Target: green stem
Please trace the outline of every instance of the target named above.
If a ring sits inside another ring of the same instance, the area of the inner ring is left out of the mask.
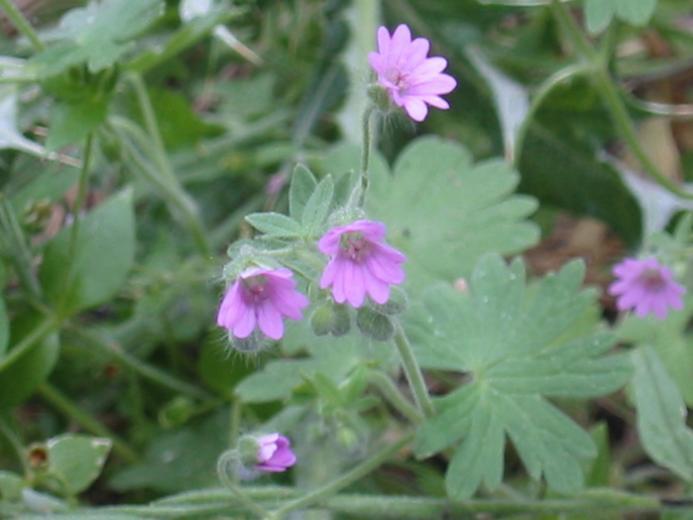
[[[418,407],[426,417],[432,417],[435,413],[435,409],[428,393],[427,387],[420,368],[413,352],[412,348],[400,323],[396,321],[395,326],[394,343],[397,348],[406,377],[415,399]]]
[[[114,342],[101,337],[93,333],[82,330],[77,326],[68,323],[67,328],[81,338],[94,346],[104,350],[127,367],[146,379],[177,392],[195,399],[207,400],[214,399],[209,393],[197,387],[179,379],[157,368],[130,354],[119,345]]]
[[[372,472],[395,454],[413,439],[413,433],[403,437],[398,441],[385,447],[378,451],[346,473],[333,481],[301,497],[290,501],[277,509],[270,514],[269,519],[280,519],[289,512],[299,509],[303,509],[313,505],[320,504],[333,495]]]
[[[5,357],[0,360],[0,372],[14,363],[38,342],[42,340],[50,334],[58,330],[59,326],[55,319],[51,318],[46,318],[15,346],[11,349]]]
[[[168,158],[152,104],[144,82],[139,74],[131,73],[128,77],[134,89],[145,123],[146,128],[153,145],[151,148],[154,161],[156,162],[160,171],[165,177],[162,181],[176,187],[176,191],[185,194],[186,201],[182,206],[185,210],[184,215],[191,233],[201,254],[207,257],[211,255],[211,250],[204,227],[201,221],[197,207],[180,185]]]
[[[680,185],[670,179],[660,171],[641,146],[635,126],[621,97],[616,86],[610,77],[605,58],[597,52],[583,33],[575,20],[560,2],[554,0],[552,7],[554,15],[566,31],[582,59],[590,63],[592,67],[593,79],[598,92],[611,116],[613,123],[619,131],[631,151],[638,160],[646,172],[659,184],[671,192],[683,198],[693,199],[693,193],[689,193],[682,189]]]
[[[37,278],[33,270],[33,256],[23,231],[17,220],[14,210],[11,203],[7,197],[0,193],[0,227],[3,232],[3,236],[0,236],[0,243],[12,262],[14,266],[20,281],[25,290],[35,299],[41,299],[42,290]]]
[[[5,417],[0,416],[0,432],[6,439],[13,450],[22,468],[25,475],[29,475],[30,469],[25,456],[25,451],[22,443],[18,436]]]
[[[262,507],[255,503],[251,498],[246,495],[238,485],[236,481],[234,465],[237,463],[238,453],[234,450],[229,450],[220,456],[217,463],[217,475],[220,480],[228,490],[232,492],[237,499],[250,511],[256,514],[259,518],[263,519],[267,517],[268,512]]]
[[[61,300],[58,307],[62,308],[68,300],[75,273],[75,259],[80,227],[81,212],[85,204],[88,192],[88,182],[91,163],[93,144],[93,134],[89,133],[85,142],[82,166],[78,182],[78,191],[72,208],[73,220],[70,231],[67,259],[68,259],[67,271],[62,282]]]
[[[361,171],[361,187],[360,206],[364,205],[367,192],[369,185],[369,166],[372,143],[372,133],[371,122],[374,111],[373,105],[369,103],[363,115],[362,120],[363,142],[362,140]]]
[[[11,0],[0,0],[0,6],[5,12],[7,16],[12,23],[24,36],[28,38],[36,51],[40,51],[44,49],[44,46],[40,40],[36,32],[23,14],[14,4]]]
[[[421,422],[423,417],[417,408],[410,403],[409,400],[404,397],[390,377],[382,372],[373,370],[368,373],[368,380],[370,384],[378,389],[378,390],[393,407],[405,417],[413,423],[417,424]]]
[[[524,500],[474,499],[452,502],[444,498],[361,494],[341,494],[321,501],[321,507],[334,513],[342,513],[358,518],[437,518],[446,517],[455,518],[477,513],[496,515],[509,515],[516,514],[533,515],[594,512],[602,513],[608,511],[615,513],[662,511],[666,509],[683,513],[692,509],[688,506],[664,508],[657,498],[598,488],[574,498],[553,498],[542,500]],[[124,506],[102,509],[84,510],[96,512],[128,513],[137,516],[187,518],[205,511],[230,514],[231,510],[236,511],[239,505],[228,490],[210,489],[183,493],[164,498],[145,506]],[[267,486],[243,488],[246,496],[262,501],[274,501],[294,497],[299,490],[289,487]]]
[[[48,402],[69,418],[73,420],[87,431],[92,434],[111,439],[113,446],[113,450],[125,460],[132,463],[136,462],[139,458],[136,452],[123,440],[88,413],[81,409],[66,396],[57,389],[48,383],[44,383],[38,389],[39,394]]]

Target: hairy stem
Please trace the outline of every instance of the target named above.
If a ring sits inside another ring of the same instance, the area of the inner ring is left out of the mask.
[[[369,166],[372,143],[372,116],[374,112],[374,108],[372,104],[369,104],[365,110],[362,119],[362,151],[360,168],[361,180],[361,187],[360,206],[364,205],[367,192],[369,185]]]
[[[385,373],[375,370],[368,372],[368,380],[370,384],[376,388],[395,409],[410,421],[415,424],[420,423],[423,417],[417,408],[411,404],[409,400],[403,396],[393,381]]]
[[[303,496],[290,501],[272,512],[268,518],[279,520],[285,516],[289,512],[299,509],[304,509],[310,506],[321,503],[336,493],[367,475],[376,469],[396,453],[413,439],[413,433],[403,437],[398,441],[385,447],[378,451],[346,473],[333,481]]]
[[[424,379],[421,370],[415,357],[412,348],[400,323],[397,321],[395,325],[394,343],[397,348],[406,377],[415,399],[418,407],[426,417],[431,417],[436,413],[432,402]]]

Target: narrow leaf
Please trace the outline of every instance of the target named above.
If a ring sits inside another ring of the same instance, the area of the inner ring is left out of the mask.
[[[312,236],[315,231],[320,227],[328,216],[332,201],[334,192],[334,182],[331,175],[328,175],[319,183],[306,203],[302,216],[302,223],[307,232],[308,236]]]
[[[293,171],[289,193],[289,214],[293,219],[298,220],[302,218],[306,204],[311,195],[314,191],[317,183],[313,174],[307,167],[301,164],[297,164]]]

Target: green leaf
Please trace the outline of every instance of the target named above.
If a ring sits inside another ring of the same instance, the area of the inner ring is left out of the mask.
[[[134,261],[135,235],[133,203],[131,190],[126,189],[99,206],[81,219],[78,236],[74,249],[74,256],[69,258],[72,227],[64,228],[47,246],[40,272],[40,279],[47,295],[51,301],[62,306],[64,311],[71,313],[106,302],[121,288]],[[65,280],[69,264],[72,264],[72,280]]]
[[[656,9],[657,4],[657,0],[612,0],[615,6],[617,16],[624,21],[637,26],[642,26],[646,25]]]
[[[107,438],[101,438],[72,434],[66,434],[51,439],[47,442],[48,454],[48,471],[59,480],[66,492],[72,496],[88,488],[95,479],[100,475],[108,454],[111,448],[111,440]]]
[[[84,139],[87,135],[98,127],[106,118],[108,106],[108,99],[103,97],[87,99],[79,103],[69,102],[59,102],[55,104],[52,110],[49,126],[49,131],[46,143],[47,150],[57,150],[67,145],[76,143]]]
[[[233,390],[242,378],[254,372],[255,368],[251,363],[239,362],[239,358],[231,352],[229,347],[220,344],[218,337],[214,335],[207,339],[204,344],[198,362],[197,369],[202,381],[222,396],[229,399],[233,398]]]
[[[8,346],[9,342],[10,330],[10,326],[5,304],[3,299],[0,295],[0,360],[3,357]],[[3,284],[0,284],[0,289],[1,289]]]
[[[291,218],[279,213],[270,212],[268,213],[254,213],[246,216],[245,220],[255,228],[269,237],[282,238],[299,237],[302,233],[301,225],[296,221]]]
[[[664,321],[653,317],[640,318],[629,314],[614,331],[620,340],[639,346],[647,345],[656,351],[667,372],[671,375],[680,390],[687,405],[693,407],[693,352],[693,331],[689,330],[688,324],[693,316],[693,296],[687,294],[684,299],[685,307],[679,311],[672,310]]]
[[[0,470],[0,501],[7,502],[13,502],[21,500],[22,490],[25,486],[24,480],[17,474],[4,470]]]
[[[646,451],[654,461],[666,467],[688,481],[693,481],[693,430],[686,427],[686,408],[681,395],[675,383],[667,372],[655,350],[649,347],[641,347],[632,352],[632,358],[635,369],[632,386],[637,412],[637,425],[640,438]]]
[[[301,220],[304,214],[304,209],[309,199],[315,190],[317,183],[313,174],[307,167],[301,164],[297,164],[293,171],[289,193],[289,213],[291,217],[296,220]]]
[[[95,72],[109,67],[118,61],[130,48],[130,41],[164,13],[164,2],[160,0],[104,0],[100,2],[93,1],[85,7],[72,9],[62,17],[57,32],[59,39],[58,43],[35,55],[31,61],[41,75],[48,76],[59,74],[71,66],[86,63],[90,71]]]
[[[315,233],[322,225],[327,217],[331,206],[334,192],[334,182],[331,175],[328,175],[318,184],[305,205],[302,215],[302,224],[306,231],[306,236],[312,237]]]
[[[539,479],[543,473],[549,486],[558,492],[571,493],[579,490],[583,483],[582,460],[595,456],[596,450],[590,436],[548,401],[547,397],[589,398],[612,392],[624,384],[630,375],[630,364],[624,355],[604,356],[614,342],[608,335],[593,332],[594,327],[585,325],[584,316],[592,314],[595,303],[594,291],[580,291],[585,266],[580,262],[571,262],[558,273],[547,276],[533,285],[526,286],[524,265],[518,260],[507,266],[498,255],[488,254],[480,260],[471,277],[469,294],[462,294],[447,285],[435,286],[423,294],[423,302],[408,313],[407,330],[414,345],[417,358],[423,367],[465,373],[471,381],[436,402],[439,414],[426,422],[418,432],[415,449],[419,455],[428,456],[461,441],[449,466],[446,478],[449,495],[455,499],[469,498],[482,483],[492,490],[501,482],[505,436],[509,437],[532,478]]]
[[[44,382],[53,369],[58,359],[60,348],[57,335],[49,330],[44,338],[37,340],[26,350],[11,361],[6,358],[0,358],[0,410],[4,410],[21,403],[34,392],[37,386]],[[40,327],[44,327],[46,323],[42,321],[43,317],[26,311],[20,312],[12,322],[10,344],[14,347],[18,345]],[[7,355],[12,355],[13,348],[7,351]]]
[[[646,25],[652,16],[657,6],[657,0],[585,0],[585,17],[588,30],[592,33],[598,33],[604,30],[610,23],[614,15],[624,22],[637,26],[642,26]]]
[[[537,227],[524,219],[536,209],[536,202],[530,197],[512,194],[519,180],[517,173],[504,161],[493,160],[473,165],[469,152],[459,144],[432,137],[414,140],[398,157],[391,175],[382,159],[375,153],[370,166],[371,186],[368,197],[370,214],[388,225],[388,241],[407,254],[407,275],[410,286],[419,288],[435,280],[451,281],[463,276],[468,276],[479,257],[488,252],[509,254],[523,250],[536,242],[539,235]],[[350,146],[342,146],[335,149],[322,160],[324,170],[339,173],[356,169],[358,165],[358,149]]]
[[[610,23],[615,11],[615,7],[611,0],[585,0],[585,15],[587,28],[592,33],[598,33],[605,29]]]
[[[228,448],[228,414],[221,410],[199,422],[192,423],[174,432],[160,431],[151,436],[151,441],[147,448],[142,461],[118,471],[110,481],[109,486],[120,492],[149,489],[167,493],[190,490],[219,484],[215,471],[217,456]]]

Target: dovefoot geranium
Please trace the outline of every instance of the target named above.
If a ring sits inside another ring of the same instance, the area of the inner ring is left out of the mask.
[[[644,259],[627,258],[615,266],[612,270],[617,279],[609,286],[609,293],[617,297],[617,306],[620,311],[634,310],[636,315],[642,317],[652,314],[661,319],[665,319],[670,309],[681,309],[683,305],[683,295],[686,289],[676,282],[670,269],[652,257]]]
[[[290,442],[288,438],[278,433],[272,433],[256,438],[257,446],[255,469],[265,472],[283,472],[287,469],[295,464],[297,459],[291,448]]]
[[[278,340],[284,335],[284,317],[300,321],[303,315],[303,309],[309,305],[308,298],[296,290],[296,282],[291,271],[285,268],[276,269],[260,267],[253,267],[242,272],[226,292],[219,309],[216,324],[227,329],[234,337],[242,339],[249,337],[257,327],[268,338]]]
[[[427,114],[429,105],[442,109],[449,109],[449,104],[439,95],[449,93],[456,87],[455,78],[441,72],[447,67],[447,61],[441,57],[427,57],[431,43],[423,37],[412,40],[409,27],[403,24],[398,26],[391,36],[386,27],[380,27],[377,32],[378,52],[371,52],[368,57],[370,65],[376,73],[378,84],[387,91],[392,102],[405,110],[412,119],[418,122],[423,121]]]
[[[320,288],[332,287],[332,294],[336,302],[341,303],[347,302],[357,309],[363,305],[367,293],[375,303],[382,304],[387,302],[390,296],[390,286],[400,284],[404,281],[405,276],[402,265],[406,258],[403,254],[385,243],[386,227],[383,223],[369,220],[359,220],[350,224],[332,228],[319,240],[318,247],[320,251],[331,257],[320,279]]]

